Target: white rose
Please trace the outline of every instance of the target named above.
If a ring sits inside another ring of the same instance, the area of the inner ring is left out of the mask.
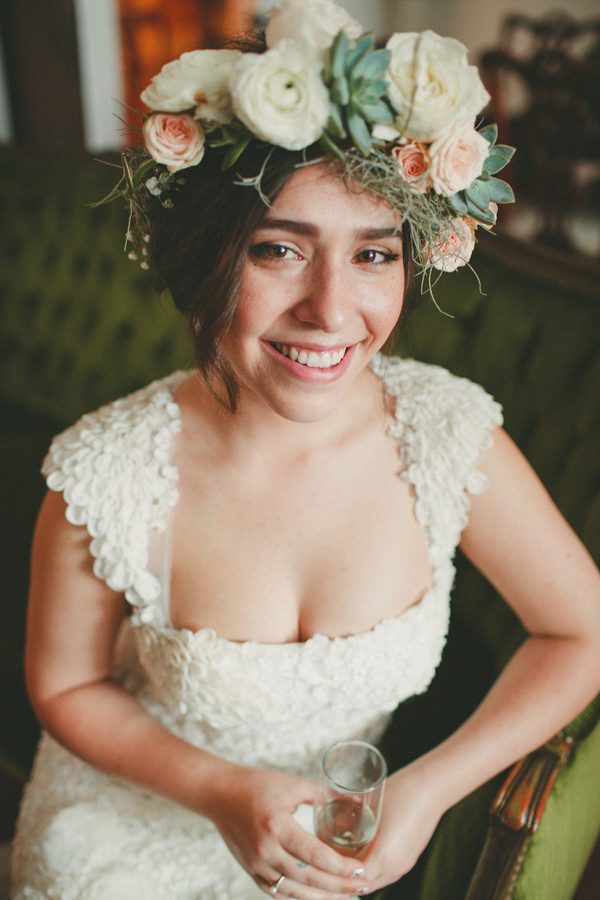
[[[401,136],[399,131],[394,126],[380,123],[374,125],[371,132],[373,138],[386,142],[397,141]]]
[[[466,46],[453,38],[441,37],[431,30],[420,33],[399,33],[392,35],[387,44],[392,53],[387,75],[390,85],[388,89],[389,98],[397,113],[395,124],[404,136],[413,141],[430,142],[455,125],[474,118],[488,102],[489,96],[481,81],[476,67],[468,65]]]
[[[340,31],[344,30],[350,38],[357,39],[363,32],[362,26],[344,9],[331,0],[286,0],[272,11],[266,28],[266,42],[269,49],[284,39],[292,39],[305,42],[309,46],[325,49],[329,48]]]
[[[457,217],[451,219],[450,228],[445,240],[436,246],[425,248],[424,254],[426,261],[436,269],[445,272],[452,272],[468,263],[470,259],[475,246],[474,231],[464,219]]]
[[[469,123],[465,123],[443,135],[432,143],[429,148],[430,168],[430,176],[434,191],[443,196],[449,196],[470,186],[481,173],[490,148],[488,141]]]
[[[329,115],[329,95],[320,77],[321,63],[317,56],[304,45],[290,40],[282,40],[278,45],[262,54],[245,53],[233,68],[230,83],[234,112],[243,124],[258,138],[291,150],[299,150],[316,141],[322,133]]]
[[[232,68],[242,54],[236,50],[198,50],[184,53],[180,58],[165,64],[141,95],[141,99],[150,109],[165,112],[180,112],[194,108],[196,117],[204,121],[212,121],[222,124],[227,124],[232,120],[231,101],[229,90],[229,80]]]

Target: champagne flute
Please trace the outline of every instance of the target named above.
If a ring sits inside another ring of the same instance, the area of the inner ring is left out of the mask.
[[[347,856],[356,856],[373,840],[379,823],[385,781],[387,774],[387,764],[378,749],[363,741],[342,741],[333,745],[325,752],[322,762],[319,795],[314,808],[314,820],[315,832],[319,838],[340,853]]]

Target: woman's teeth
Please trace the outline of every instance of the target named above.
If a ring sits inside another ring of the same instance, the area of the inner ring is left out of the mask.
[[[308,367],[317,368],[330,368],[340,363],[346,352],[347,348],[343,348],[338,350],[320,352],[300,350],[293,346],[279,343],[273,344],[277,350],[292,360]]]

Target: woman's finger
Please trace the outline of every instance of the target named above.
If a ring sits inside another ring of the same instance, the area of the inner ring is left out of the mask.
[[[258,876],[255,880],[261,889],[268,895],[289,900],[348,900],[352,896],[363,896],[355,893],[329,891],[307,885],[299,882],[290,877],[279,875],[271,881]]]
[[[328,898],[333,895],[350,896],[361,896],[369,892],[369,885],[364,875],[364,868],[360,860],[342,856],[303,829],[293,823],[289,833],[282,836],[278,852],[269,859],[272,875],[284,875],[288,883],[286,893],[289,889],[289,884],[297,885],[324,893]],[[261,875],[268,877],[262,870]],[[280,888],[279,893],[286,895]]]

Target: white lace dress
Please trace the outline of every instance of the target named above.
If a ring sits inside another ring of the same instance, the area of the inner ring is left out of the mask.
[[[316,777],[324,748],[338,739],[357,738],[378,742],[397,703],[428,688],[444,647],[449,617],[449,595],[454,577],[453,555],[468,514],[468,492],[480,493],[486,484],[476,467],[492,428],[501,422],[500,408],[483,389],[440,368],[413,361],[376,357],[371,365],[397,403],[388,431],[398,444],[403,476],[414,487],[415,515],[427,534],[433,576],[431,587],[418,605],[357,635],[334,638],[316,634],[304,643],[273,644],[229,642],[210,629],[177,630],[169,625],[159,573],[151,571],[150,538],[164,532],[177,497],[177,472],[170,462],[170,440],[180,426],[179,410],[172,393],[187,373],[177,373],[87,416],[54,440],[43,467],[50,489],[64,492],[70,522],[89,529],[95,574],[116,591],[123,591],[133,610],[120,635],[113,674],[163,725],[192,744],[245,765],[275,768]],[[265,896],[232,857],[211,822],[163,798],[102,773],[43,735],[22,805],[13,852],[13,896],[21,900],[118,900],[142,897],[146,900],[259,900]]]

